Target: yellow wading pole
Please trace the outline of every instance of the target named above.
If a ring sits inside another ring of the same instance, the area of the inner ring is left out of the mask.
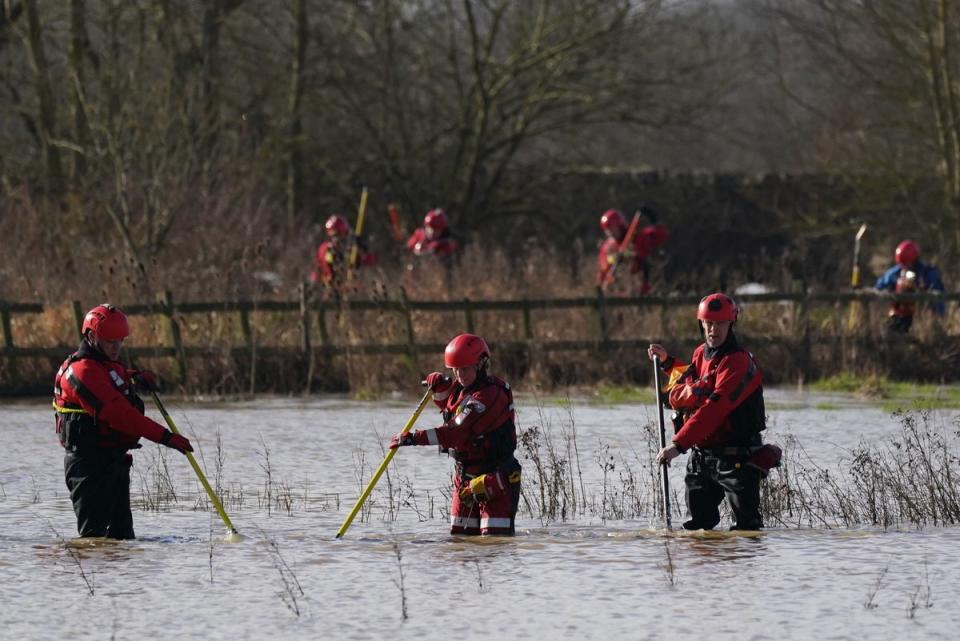
[[[362,234],[367,207],[368,191],[366,187],[363,187],[358,212],[357,220],[355,228],[355,235],[354,242],[351,248],[348,265],[348,269],[352,270],[357,267],[359,250],[357,240]]]
[[[864,235],[867,230],[867,224],[863,223],[855,236],[855,240],[851,280],[851,288],[854,292],[860,288],[860,264],[861,242]],[[853,330],[860,324],[860,302],[857,300],[852,300],[850,304],[848,319],[848,330]]]
[[[341,526],[336,535],[337,539],[341,538],[349,527],[381,476],[386,469],[396,452],[398,448],[388,450],[383,460],[349,514]],[[417,408],[405,425],[399,434],[406,434],[414,425],[430,399],[432,392],[428,389],[421,400]]]
[[[226,540],[231,541],[239,541],[242,537],[233,525],[226,513],[219,499],[213,490],[191,452],[185,452],[187,458],[208,495],[217,512],[227,527],[228,530]],[[157,407],[171,431],[179,435],[180,433],[173,420],[160,400],[156,392],[151,391],[151,395]]]

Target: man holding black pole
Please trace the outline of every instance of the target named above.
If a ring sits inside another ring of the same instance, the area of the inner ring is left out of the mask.
[[[734,514],[734,530],[759,530],[763,525],[760,510],[759,482],[779,462],[781,450],[773,445],[763,445],[760,432],[766,427],[761,375],[753,355],[740,346],[732,329],[739,315],[735,302],[725,294],[715,293],[701,299],[696,315],[705,341],[694,352],[690,365],[681,364],[659,344],[650,344],[648,354],[668,376],[669,405],[675,410],[673,417],[676,432],[671,443],[659,451],[656,458],[657,464],[667,464],[681,453],[690,452],[685,478],[688,519],[682,526],[689,530],[714,528],[720,521],[719,505],[726,497]]]

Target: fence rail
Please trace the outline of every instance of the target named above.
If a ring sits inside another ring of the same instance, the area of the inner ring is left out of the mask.
[[[312,300],[308,286],[303,285],[298,300],[179,302],[167,291],[156,302],[125,305],[121,308],[130,316],[162,316],[168,330],[169,344],[125,348],[128,357],[161,357],[174,359],[180,381],[187,380],[188,359],[227,353],[234,357],[249,359],[252,365],[250,389],[254,389],[256,357],[279,355],[304,357],[309,361],[308,390],[316,356],[391,354],[412,356],[443,351],[444,344],[417,341],[413,312],[457,312],[463,315],[463,330],[474,331],[474,313],[493,311],[522,313],[523,339],[494,342],[496,349],[548,352],[579,350],[606,351],[645,347],[654,337],[612,338],[609,329],[608,310],[619,308],[658,308],[665,314],[670,308],[683,307],[688,309],[700,300],[699,296],[688,294],[633,297],[607,297],[598,287],[594,296],[567,298],[533,298],[498,300],[408,300],[402,289],[396,299],[368,300]],[[854,302],[870,304],[886,301],[960,302],[960,293],[931,293],[893,294],[865,290],[861,291],[744,294],[736,297],[741,304],[786,303],[793,305],[799,322],[793,336],[799,348],[809,347],[811,330],[808,310],[815,305],[849,305]],[[328,313],[373,310],[397,314],[402,320],[404,342],[351,344],[336,341],[327,324]],[[5,363],[0,372],[7,380],[7,386],[16,382],[17,372],[14,362],[18,359],[41,358],[60,359],[74,347],[70,345],[20,346],[15,345],[12,320],[14,315],[41,315],[48,309],[44,304],[0,301],[0,324],[4,333],[0,354]],[[181,335],[180,321],[184,315],[203,313],[238,314],[243,343],[226,347],[185,345]],[[535,335],[532,314],[536,312],[579,308],[591,310],[593,317],[593,335],[572,340],[542,340]],[[259,312],[297,313],[299,317],[300,344],[296,346],[259,345],[251,328],[250,315]],[[750,336],[751,344],[785,343],[785,336]],[[72,301],[72,310],[78,336],[85,309],[79,301]],[[848,342],[868,346],[869,337],[847,337]],[[314,322],[321,341],[316,346],[312,343]]]

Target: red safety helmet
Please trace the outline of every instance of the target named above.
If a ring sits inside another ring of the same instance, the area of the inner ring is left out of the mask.
[[[439,232],[447,228],[448,224],[447,217],[443,209],[436,208],[427,212],[424,219],[424,226]]]
[[[600,221],[601,228],[605,231],[611,231],[613,232],[626,230],[627,224],[624,216],[619,210],[609,209],[602,214]]]
[[[738,315],[738,309],[736,303],[728,295],[721,293],[715,293],[705,297],[700,301],[697,312],[697,320],[722,321],[736,322]]]
[[[84,317],[81,333],[85,336],[88,330],[92,330],[96,334],[97,338],[112,341],[125,339],[129,334],[129,327],[126,315],[116,307],[105,303],[90,310]]]
[[[910,267],[916,262],[920,255],[920,250],[918,245],[911,240],[905,240],[897,245],[895,252],[895,262],[903,267]]]
[[[464,333],[457,336],[451,340],[445,348],[444,357],[445,366],[449,368],[460,368],[474,366],[484,367],[490,356],[490,350],[484,339],[477,335]]]
[[[341,215],[330,215],[325,224],[325,229],[328,236],[335,236],[337,235],[344,236],[348,235],[350,230],[347,222]]]

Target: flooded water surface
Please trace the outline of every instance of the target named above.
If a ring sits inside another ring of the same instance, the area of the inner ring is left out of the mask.
[[[458,538],[448,535],[447,500],[451,462],[433,448],[402,448],[361,514],[340,541],[333,537],[383,455],[382,444],[408,419],[415,401],[275,400],[213,405],[168,402],[173,417],[198,447],[198,459],[222,494],[227,511],[245,540],[225,543],[223,524],[211,509],[185,458],[147,442],[136,454],[131,486],[137,541],[80,543],[63,479],[61,450],[54,439],[50,407],[39,402],[4,405],[0,448],[0,625],[5,639],[378,639],[555,639],[955,639],[960,618],[956,604],[960,595],[960,529],[947,525],[818,523],[778,516],[763,533],[684,533],[663,529],[650,459],[653,407],[640,405],[597,406],[584,401],[539,403],[519,398],[519,427],[537,433],[521,451],[525,494],[516,538]],[[849,465],[859,443],[894,448],[901,420],[870,405],[771,393],[769,441],[786,442],[827,471]],[[939,411],[928,417],[947,439],[956,435],[956,411]],[[682,468],[671,470],[672,496],[682,510]],[[428,407],[417,427],[436,426],[437,414]]]

